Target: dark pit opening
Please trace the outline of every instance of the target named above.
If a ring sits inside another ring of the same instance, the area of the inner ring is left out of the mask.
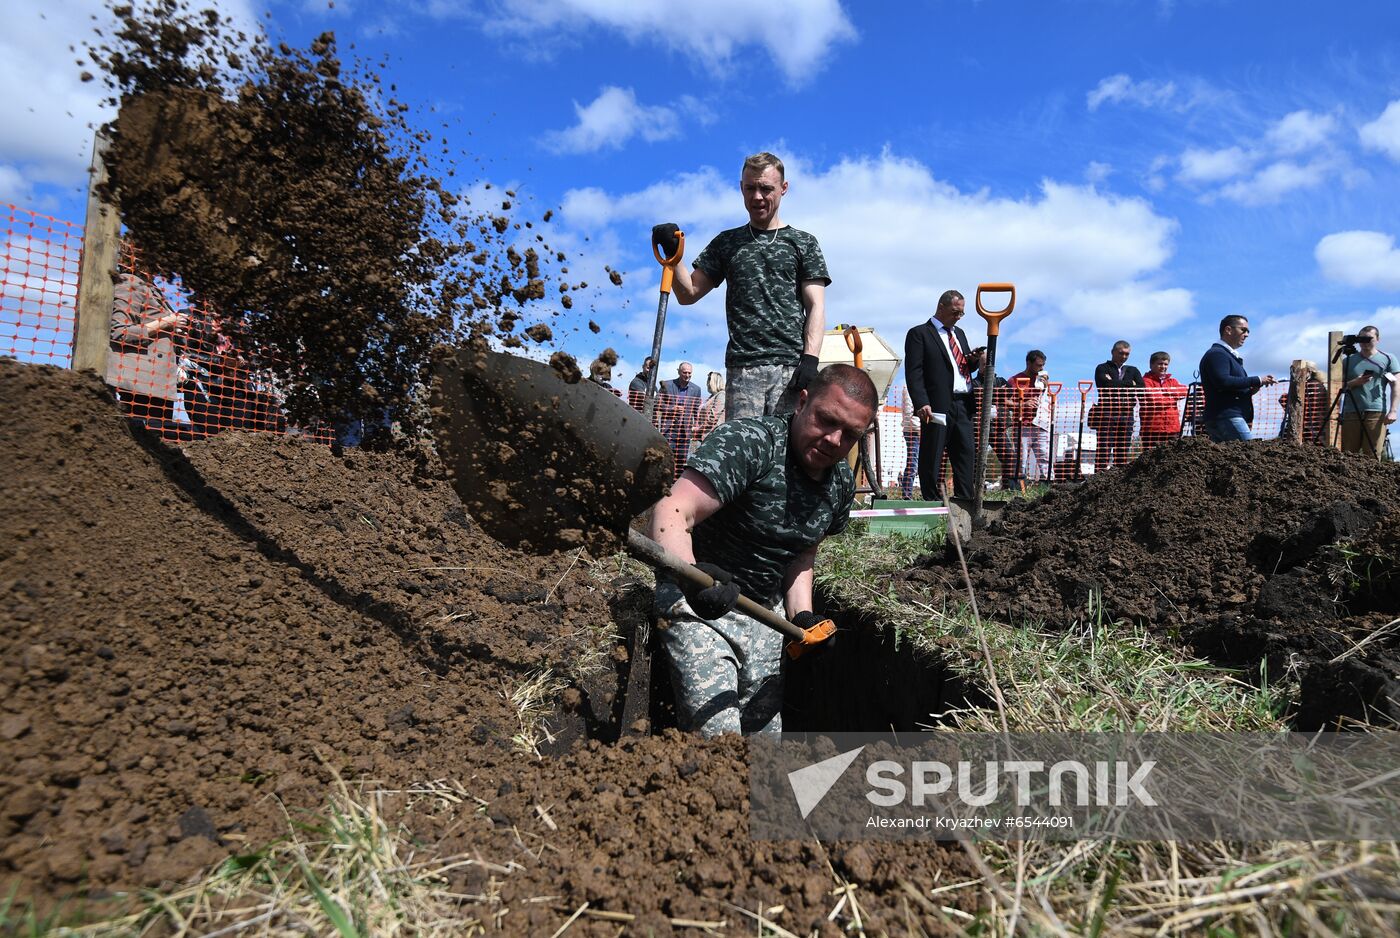
[[[908,732],[949,722],[948,713],[965,708],[991,705],[991,697],[975,682],[957,673],[938,653],[917,646],[868,613],[828,607],[824,611],[835,620],[839,631],[836,647],[818,657],[806,656],[790,663],[786,676],[783,721],[784,732]]]
[[[817,602],[838,624],[839,639],[833,650],[819,656],[808,655],[787,664],[784,689],[783,730],[789,732],[909,732],[946,722],[948,713],[966,707],[991,705],[991,699],[979,685],[958,674],[937,654],[900,640],[895,631],[868,614],[825,607],[820,596]],[[676,726],[668,663],[660,645],[654,642],[645,684],[633,674],[624,708],[629,716],[619,729],[622,736],[634,732],[632,716],[639,712],[637,692],[648,693],[647,729],[653,733]]]

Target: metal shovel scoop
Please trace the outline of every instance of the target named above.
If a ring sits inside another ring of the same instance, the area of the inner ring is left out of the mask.
[[[673,457],[669,444],[643,416],[602,386],[587,380],[566,381],[550,364],[496,352],[478,344],[461,348],[436,366],[432,399],[435,442],[453,485],[473,519],[495,540],[537,553],[589,545],[610,549],[620,543],[637,559],[704,589],[715,580],[630,527],[631,520],[664,496],[673,477]],[[836,626],[828,619],[806,630],[741,594],[736,608],[793,639],[787,650],[794,657],[833,634]]]

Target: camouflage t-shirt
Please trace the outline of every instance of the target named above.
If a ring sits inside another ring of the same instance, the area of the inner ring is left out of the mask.
[[[732,574],[745,595],[770,607],[780,596],[783,578],[794,559],[827,536],[841,533],[847,524],[855,487],[851,470],[843,460],[827,472],[822,482],[811,480],[787,451],[791,415],[737,419],[720,425],[706,437],[687,465],[709,480],[723,506],[693,530],[692,542],[696,560],[716,564]]]
[[[756,365],[796,365],[802,353],[806,315],[801,296],[801,284],[806,281],[819,281],[828,286],[830,279],[821,249],[815,236],[787,225],[774,232],[756,232],[746,225],[719,233],[695,260],[694,267],[717,284],[729,279],[725,302],[729,337],[725,361],[727,367],[744,367]]]

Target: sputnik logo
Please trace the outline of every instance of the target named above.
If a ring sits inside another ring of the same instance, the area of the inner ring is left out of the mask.
[[[865,747],[857,748],[789,773],[788,778],[803,819],[808,817]]]

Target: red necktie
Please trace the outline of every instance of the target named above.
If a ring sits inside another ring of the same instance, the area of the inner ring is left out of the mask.
[[[959,372],[966,378],[970,376],[966,359],[955,334],[953,333],[952,328],[945,326],[954,361]]]

